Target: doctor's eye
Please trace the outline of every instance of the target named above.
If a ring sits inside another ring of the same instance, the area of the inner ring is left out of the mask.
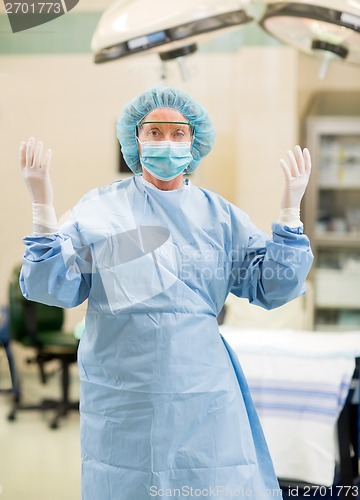
[[[161,136],[161,134],[159,130],[154,128],[155,129],[150,129],[147,133],[148,136],[152,137],[157,138]]]
[[[191,139],[191,134],[190,130],[188,130],[178,129],[177,131],[173,133],[173,138],[178,141],[189,140]]]
[[[185,135],[184,131],[180,130],[179,130],[175,132],[174,135],[177,138],[181,138],[185,137]]]

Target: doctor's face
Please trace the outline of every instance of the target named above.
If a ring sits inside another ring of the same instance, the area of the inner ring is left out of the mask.
[[[185,142],[191,142],[192,138],[192,129],[187,119],[179,112],[172,109],[160,108],[152,111],[144,118],[138,127],[138,133],[137,133],[139,141],[138,143],[140,156],[141,154],[141,142],[148,141],[162,141]]]

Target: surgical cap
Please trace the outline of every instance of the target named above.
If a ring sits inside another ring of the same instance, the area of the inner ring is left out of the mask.
[[[127,104],[117,121],[116,127],[117,131],[117,136],[121,145],[122,154],[127,165],[136,175],[142,172],[139,155],[138,146],[136,138],[136,128],[140,121],[150,112],[155,109],[162,108],[170,108],[180,112],[192,125],[194,132],[194,138],[192,148],[192,153],[193,159],[185,171],[185,173],[190,173],[194,171],[203,157],[209,153],[213,145],[215,138],[215,128],[206,110],[190,96],[185,92],[177,88],[173,88],[160,86],[156,86],[142,93]]]

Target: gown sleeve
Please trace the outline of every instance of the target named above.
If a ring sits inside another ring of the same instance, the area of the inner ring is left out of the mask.
[[[76,222],[72,215],[67,222],[59,228],[59,232],[53,235],[30,235],[24,238],[25,249],[20,277],[20,288],[26,299],[50,305],[67,308],[75,307],[87,299],[91,288],[91,254],[89,246],[84,240]]]
[[[305,292],[305,281],[312,265],[313,257],[308,237],[304,235],[302,227],[291,228],[278,223],[272,223],[272,238],[257,228],[254,224],[247,220],[247,231],[246,244],[241,244],[240,231],[244,235],[244,220],[241,221],[241,231],[237,227],[240,223],[233,225],[232,246],[233,255],[230,290],[236,296],[249,299],[249,302],[267,309],[274,309],[296,298]]]

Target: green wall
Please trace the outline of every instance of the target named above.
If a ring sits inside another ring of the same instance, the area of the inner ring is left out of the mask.
[[[0,15],[0,54],[12,55],[37,54],[43,54],[90,53],[90,42],[96,26],[101,16],[101,12],[70,12],[52,21],[34,28],[13,34],[6,14]],[[203,52],[227,52],[236,51],[243,45],[279,45],[279,43],[265,33],[256,22],[251,22],[230,33],[221,33],[213,40],[199,45],[199,50]]]

